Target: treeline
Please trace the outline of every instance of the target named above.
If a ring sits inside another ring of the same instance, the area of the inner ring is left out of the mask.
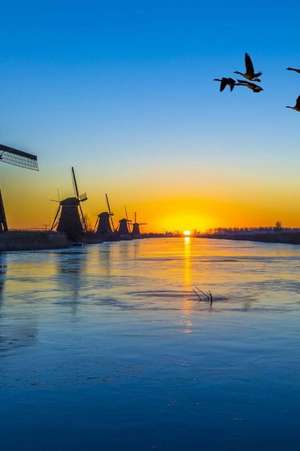
[[[300,228],[290,228],[284,227],[277,225],[273,226],[251,227],[233,227],[225,228],[221,227],[209,229],[207,232],[209,234],[226,234],[247,233],[257,233],[284,232],[300,232]]]

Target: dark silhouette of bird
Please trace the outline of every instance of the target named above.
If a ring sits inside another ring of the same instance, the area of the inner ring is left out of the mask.
[[[289,67],[288,66],[287,70],[296,72],[296,73],[300,74],[300,69]]]
[[[253,81],[259,82],[262,81],[258,78],[262,75],[262,72],[255,73],[255,72],[252,60],[249,54],[247,53],[245,53],[245,62],[246,72],[244,73],[237,71],[233,72],[235,73],[242,76],[248,80]]]
[[[293,106],[286,106],[286,108],[292,109],[298,112],[300,112],[300,97],[299,95],[296,101],[296,104]]]
[[[228,86],[229,86],[231,91],[233,90],[235,85],[236,85],[236,81],[232,78],[228,77],[222,77],[222,79],[219,79],[217,78],[213,80],[216,81],[220,82],[220,91],[222,92]]]
[[[263,88],[260,86],[252,82],[247,81],[243,80],[237,80],[236,86],[242,86],[246,87],[251,90],[255,93],[259,93],[259,92],[263,91]]]

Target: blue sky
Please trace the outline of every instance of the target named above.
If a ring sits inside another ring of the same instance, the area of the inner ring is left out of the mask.
[[[229,6],[218,0],[211,2],[128,2],[72,1],[15,2],[1,4],[0,55],[1,82],[0,141],[39,154],[41,172],[36,175],[4,166],[0,168],[1,185],[9,204],[9,213],[14,223],[26,226],[30,223],[14,206],[22,191],[40,208],[32,220],[35,226],[43,222],[45,214],[51,217],[54,206],[47,200],[56,195],[57,187],[67,194],[71,187],[68,172],[72,163],[79,170],[81,187],[90,194],[89,215],[96,214],[96,204],[103,202],[103,193],[110,191],[115,199],[115,208],[121,210],[126,202],[132,208],[145,206],[157,202],[162,196],[184,213],[187,197],[199,198],[220,197],[235,202],[253,203],[259,196],[267,208],[278,194],[278,185],[283,184],[283,196],[274,210],[274,220],[278,215],[292,224],[297,220],[297,213],[284,205],[284,195],[290,200],[300,188],[298,180],[300,115],[285,109],[284,105],[293,104],[300,91],[300,76],[284,71],[287,65],[300,66],[299,22],[300,6],[296,1],[274,2],[269,1],[231,2]],[[243,57],[245,50],[251,54],[258,69],[263,71],[264,94],[255,95],[245,90],[221,94],[212,79],[243,68]],[[204,214],[222,223],[221,215],[208,209]],[[231,215],[224,223],[237,221],[238,217]],[[189,205],[185,214],[194,214],[194,207]],[[179,187],[182,193],[182,205],[178,207]],[[253,190],[253,199],[248,198]]]

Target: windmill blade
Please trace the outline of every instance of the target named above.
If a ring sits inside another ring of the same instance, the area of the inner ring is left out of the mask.
[[[59,215],[60,209],[61,208],[60,205],[59,206],[56,213],[55,217],[51,226],[51,230],[50,228],[51,231],[54,230],[56,223],[58,215]]]
[[[17,149],[0,144],[0,160],[4,163],[10,164],[16,166],[32,170],[38,171],[38,167],[37,156]]]
[[[112,216],[110,214],[110,219],[113,232],[115,232],[116,231],[113,220]]]
[[[134,221],[136,224],[137,220],[137,214],[135,211],[134,216]]]
[[[74,167],[72,167],[71,170],[72,174],[72,178],[74,190],[76,196],[79,200],[79,193],[78,186],[75,173]]]
[[[79,204],[79,208],[81,216],[81,218],[83,226],[84,232],[87,232],[87,226],[85,218],[83,214],[83,212],[80,202]]]
[[[105,196],[108,209],[109,215],[110,215],[111,227],[112,225],[112,229],[115,233],[115,228],[113,220],[113,214],[111,210],[110,204],[107,192],[105,195]]]
[[[125,209],[125,215],[128,222],[128,215],[126,206],[124,207]]]
[[[94,232],[98,231],[97,230],[98,224],[99,224],[99,220],[100,220],[98,216],[94,227]]]
[[[105,196],[107,205],[108,211],[110,215],[113,215],[113,213],[112,213],[108,197],[108,195],[106,192]]]

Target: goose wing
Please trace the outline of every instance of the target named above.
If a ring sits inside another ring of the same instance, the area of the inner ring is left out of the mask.
[[[299,98],[297,98],[295,107],[298,109],[300,109],[300,96],[297,97]]]
[[[222,92],[226,87],[228,83],[228,80],[227,79],[223,77],[220,84],[220,91]]]
[[[263,90],[264,89],[260,86],[252,82],[249,82],[248,84],[249,88],[253,90],[254,91],[259,92]]]
[[[232,92],[236,84],[235,80],[232,78],[228,78],[228,83],[230,87],[230,89]]]
[[[246,71],[248,74],[253,76],[254,74],[254,68],[251,57],[250,56],[248,53],[245,53],[245,61]]]
[[[287,70],[292,71],[296,71],[294,72],[300,73],[300,69],[291,67],[288,67]]]

